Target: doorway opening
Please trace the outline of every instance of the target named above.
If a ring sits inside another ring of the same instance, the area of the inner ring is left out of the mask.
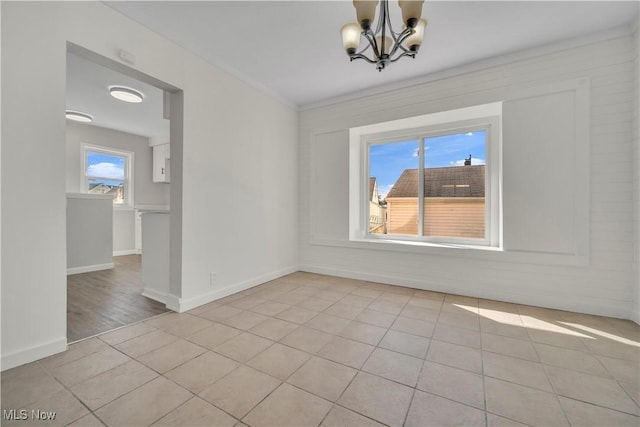
[[[168,311],[165,304],[143,296],[144,287],[141,270],[141,254],[113,256],[114,268],[84,273],[67,275],[67,342],[73,342],[86,338],[155,316]]]
[[[67,111],[85,114],[84,123],[68,119],[66,129],[67,255],[67,342],[73,342],[149,318],[168,311],[180,297],[182,156],[182,90],[127,66],[67,42]],[[115,86],[139,92],[141,99],[136,102],[126,102],[112,94]]]

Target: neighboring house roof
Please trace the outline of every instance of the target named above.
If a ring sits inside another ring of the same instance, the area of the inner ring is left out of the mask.
[[[374,195],[377,183],[376,185],[376,178],[374,177],[370,177],[369,180],[369,201],[373,201],[377,202],[377,200],[373,200]]]
[[[88,193],[92,194],[115,195],[121,194],[123,192],[123,188],[122,184],[118,185],[109,185],[101,183],[99,184],[91,184]]]
[[[111,191],[112,187],[108,185],[101,183],[97,184],[90,184],[90,187],[88,192],[94,194],[102,194]]]
[[[424,197],[485,197],[485,165],[470,165],[468,166],[429,168],[425,169]],[[418,193],[418,169],[405,169],[388,194],[386,198],[403,197],[417,197]]]

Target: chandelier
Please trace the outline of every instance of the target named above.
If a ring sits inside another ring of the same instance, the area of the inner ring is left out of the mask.
[[[344,25],[341,30],[343,45],[351,61],[355,59],[362,59],[375,65],[380,72],[389,64],[397,61],[404,56],[414,58],[422,42],[427,21],[421,17],[423,0],[399,0],[398,4],[402,12],[403,28],[401,32],[395,32],[392,27],[389,12],[388,0],[381,0],[379,9],[377,25],[374,32],[372,25],[376,17],[376,8],[379,2],[378,0],[353,0],[358,22],[351,22]],[[359,51],[361,38],[365,38],[366,46]],[[366,54],[368,49],[372,51]]]

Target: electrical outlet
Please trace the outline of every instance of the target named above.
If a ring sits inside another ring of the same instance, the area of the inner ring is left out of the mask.
[[[214,286],[217,280],[217,273],[213,272],[211,272],[210,275],[210,286]]]

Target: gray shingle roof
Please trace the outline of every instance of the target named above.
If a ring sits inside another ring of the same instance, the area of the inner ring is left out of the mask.
[[[424,197],[485,197],[485,165],[471,165],[469,166],[431,168],[425,168]],[[401,197],[417,197],[418,191],[418,169],[405,169],[388,194],[386,198]]]

